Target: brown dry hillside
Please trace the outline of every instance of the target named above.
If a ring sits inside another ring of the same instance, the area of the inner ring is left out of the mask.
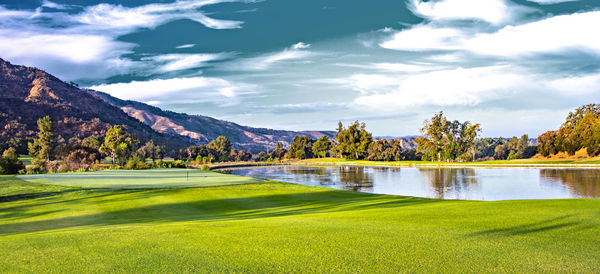
[[[183,145],[189,143],[185,138],[173,138],[157,132],[147,125],[128,115],[120,109],[111,105],[81,89],[66,83],[44,71],[34,68],[10,64],[9,62],[0,59],[0,142],[5,143],[12,139],[11,143],[21,146],[21,150],[28,139],[35,136],[37,128],[36,120],[48,114],[56,124],[58,138],[67,140],[72,137],[82,138],[94,135],[103,135],[110,126],[115,124],[124,125],[129,132],[133,133],[143,141],[153,139],[160,143],[172,146]]]
[[[87,90],[93,95],[104,100],[112,105],[120,108],[131,116],[150,126],[155,130],[162,133],[173,135],[180,135],[188,137],[201,144],[205,144],[219,136],[226,136],[233,143],[236,148],[255,150],[259,150],[267,148],[273,149],[278,141],[288,145],[296,135],[308,135],[315,139],[323,135],[327,135],[333,138],[334,132],[330,131],[293,131],[277,130],[244,126],[231,122],[212,118],[207,116],[195,115],[191,115],[163,110],[159,108],[135,101],[127,101],[116,98],[102,92]]]
[[[21,153],[25,153],[27,140],[34,137],[37,129],[36,120],[48,114],[56,122],[58,136],[66,140],[72,137],[82,138],[93,135],[103,135],[110,126],[116,124],[123,125],[143,141],[154,139],[157,143],[168,146],[169,151],[195,144],[205,144],[221,135],[229,138],[236,148],[256,151],[274,147],[278,141],[288,145],[296,135],[309,135],[315,138],[325,135],[333,136],[333,132],[325,131],[312,131],[300,132],[247,127],[230,122],[199,115],[190,115],[163,110],[140,102],[121,100],[102,92],[81,89],[65,82],[39,69],[11,64],[0,58],[0,144],[18,146]]]

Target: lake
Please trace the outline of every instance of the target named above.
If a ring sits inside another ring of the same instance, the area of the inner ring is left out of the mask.
[[[270,166],[268,167],[250,167],[219,170],[224,173],[314,186],[318,186],[372,193],[447,199],[484,200],[545,199],[574,198],[600,198],[600,169],[551,168],[451,168],[407,167],[400,168],[351,166],[331,167],[288,166]]]

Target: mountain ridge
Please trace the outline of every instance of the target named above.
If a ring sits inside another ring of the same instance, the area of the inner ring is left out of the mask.
[[[35,136],[37,129],[37,119],[48,115],[56,122],[57,136],[65,140],[73,137],[82,138],[94,135],[103,135],[111,125],[123,125],[143,141],[152,139],[173,149],[184,148],[190,145],[205,144],[222,135],[227,137],[232,141],[234,148],[256,151],[274,148],[277,142],[283,142],[287,147],[296,135],[308,135],[315,139],[323,135],[334,136],[334,131],[292,131],[250,127],[201,115],[191,115],[165,110],[139,102],[119,99],[104,92],[78,88],[75,84],[67,83],[40,69],[12,64],[0,58],[0,131],[0,141],[17,143],[21,151],[26,150],[26,142]]]

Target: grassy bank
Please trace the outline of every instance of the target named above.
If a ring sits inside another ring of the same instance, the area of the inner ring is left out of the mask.
[[[304,165],[350,165],[373,166],[419,166],[450,167],[454,166],[459,167],[538,167],[577,167],[600,168],[600,159],[596,158],[578,159],[530,159],[508,160],[479,161],[469,162],[445,162],[423,161],[377,161],[355,160],[351,160],[335,158],[323,158],[319,159],[309,159],[289,163]]]
[[[600,267],[600,220],[598,216],[600,200],[583,199],[486,202],[468,201],[450,201],[368,194],[273,182],[256,182],[249,184],[228,184],[229,176],[212,174],[210,187],[135,189],[86,189],[90,184],[69,182],[69,186],[60,186],[58,178],[53,185],[25,181],[11,176],[0,177],[0,193],[2,197],[12,196],[13,200],[0,202],[0,272],[173,272],[195,271],[248,272],[330,272],[467,271],[558,272],[598,271]],[[214,186],[214,179],[221,177],[224,185]],[[25,192],[30,192],[30,196],[19,196]],[[199,177],[196,186],[203,185]]]

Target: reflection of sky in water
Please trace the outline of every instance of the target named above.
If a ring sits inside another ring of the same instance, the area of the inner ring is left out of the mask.
[[[600,170],[587,169],[507,168],[411,168],[361,167],[352,166],[336,167],[276,166],[270,167],[256,167],[232,169],[222,171],[232,174],[316,186],[324,186],[334,188],[381,194],[389,194],[448,199],[484,200],[533,199],[576,198],[586,197],[593,198],[600,197]]]

